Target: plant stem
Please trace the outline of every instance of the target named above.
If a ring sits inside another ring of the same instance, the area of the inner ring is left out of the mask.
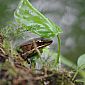
[[[10,49],[9,60],[10,60],[12,65],[14,66],[13,59],[13,45],[11,44],[14,42],[10,40]]]
[[[57,56],[55,65],[56,63],[56,66],[59,62],[60,54],[60,37],[61,36],[57,35],[58,45],[58,49],[57,54],[58,52]]]
[[[59,63],[60,51],[60,37],[61,36],[57,35],[58,43],[58,52],[57,59],[57,63]]]
[[[74,81],[79,71],[79,68],[74,75],[72,79],[72,81]]]

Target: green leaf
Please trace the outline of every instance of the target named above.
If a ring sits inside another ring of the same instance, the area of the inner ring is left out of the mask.
[[[78,59],[77,64],[79,68],[80,66],[80,69],[84,69],[85,67],[85,54],[81,55]]]
[[[62,31],[59,26],[56,25],[42,14],[36,9],[32,6],[28,0],[21,0],[21,3],[20,1],[19,5],[14,14],[14,16],[17,22],[21,24],[23,27],[25,29],[32,32],[37,34],[42,37],[52,38],[53,37],[57,35],[62,32]]]

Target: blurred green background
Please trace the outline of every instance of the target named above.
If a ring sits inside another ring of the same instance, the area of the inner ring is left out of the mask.
[[[61,34],[61,54],[66,57],[70,60],[76,63],[78,57],[83,54],[85,53],[85,0],[29,0],[33,5],[35,7],[42,13],[47,17],[57,24],[57,25],[61,26],[62,30],[63,30],[63,34]],[[13,21],[14,17],[14,14],[13,14],[20,0],[0,0],[0,28],[1,30],[2,26],[6,26],[9,22]],[[52,46],[52,47],[54,51],[57,50],[56,45],[56,40],[54,37],[54,42]]]

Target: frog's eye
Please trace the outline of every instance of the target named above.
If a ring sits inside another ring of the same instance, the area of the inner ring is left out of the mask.
[[[42,40],[38,40],[37,42],[42,42]]]

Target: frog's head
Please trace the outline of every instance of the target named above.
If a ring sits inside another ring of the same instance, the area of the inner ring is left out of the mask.
[[[36,37],[35,42],[38,48],[42,48],[47,46],[51,44],[53,41],[49,39],[45,38],[37,38]]]

